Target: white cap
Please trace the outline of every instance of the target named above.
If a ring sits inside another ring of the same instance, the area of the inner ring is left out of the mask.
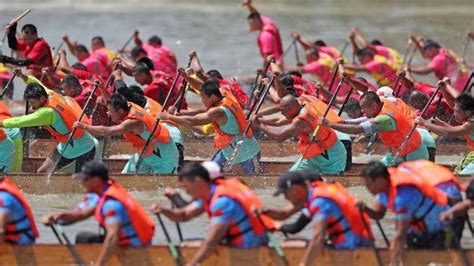
[[[221,170],[221,167],[216,163],[212,161],[205,161],[200,164],[208,171],[210,179],[212,180],[218,178],[223,177],[224,175]]]
[[[389,98],[390,97],[394,97],[394,94],[393,89],[387,86],[383,86],[378,89],[376,93],[381,97]]]

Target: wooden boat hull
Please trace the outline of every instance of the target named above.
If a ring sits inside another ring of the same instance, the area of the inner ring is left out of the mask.
[[[41,244],[22,246],[0,245],[0,265],[72,265],[77,263],[65,245]],[[281,260],[274,251],[266,247],[254,249],[233,249],[220,246],[202,265],[236,266],[283,265]],[[121,249],[109,260],[108,265],[155,265],[159,266],[176,265],[166,246],[160,245],[146,248],[135,248]],[[323,250],[314,261],[312,265],[326,265],[363,266],[378,265],[372,249],[360,249],[355,251],[339,250]],[[455,251],[440,251],[418,250],[416,251],[407,251],[404,260],[404,265],[427,265],[431,263],[438,265],[463,265],[459,252]],[[77,245],[76,248],[86,265],[91,265],[97,258],[101,245]],[[298,265],[304,251],[304,248],[284,248],[287,257],[288,265]],[[198,248],[180,248],[181,253],[185,262],[189,262]],[[380,250],[384,265],[389,264],[389,254],[387,250]],[[474,256],[474,250],[467,250],[468,255],[473,262]]]
[[[298,154],[297,145],[296,141],[287,141],[280,143],[268,140],[259,140],[262,156],[267,157],[284,157]],[[202,139],[190,138],[189,137],[185,139],[185,155],[194,157],[209,158],[213,156],[216,150],[212,139],[206,138]],[[56,145],[55,141],[49,140],[40,139],[36,140],[31,140],[29,147],[29,157],[49,157]],[[468,149],[465,142],[456,142],[454,143],[442,143],[438,145],[437,152],[438,155],[457,155],[466,153]],[[114,140],[107,155],[111,156],[123,154],[130,154],[134,153],[134,148],[127,142],[120,140]],[[372,148],[371,154],[384,154],[388,152],[388,149],[381,143],[377,141]],[[352,148],[353,155],[361,155],[365,154],[364,150],[366,146],[366,143],[353,143]]]
[[[19,174],[12,174],[8,176],[24,193],[40,195],[47,194],[57,194],[86,193],[80,182],[72,179],[71,175],[54,175],[48,185],[47,178],[44,174],[33,174],[21,173]],[[111,176],[129,191],[136,191],[141,192],[152,191],[156,191],[161,188],[168,187],[179,188],[180,184],[176,175],[136,175],[114,174]],[[279,175],[269,175],[267,176],[241,176],[241,178],[247,185],[253,189],[271,189],[275,188]],[[346,187],[355,186],[363,186],[362,179],[358,174],[347,174],[343,175],[325,175],[326,180],[331,181],[338,181]],[[467,176],[458,176],[461,182],[468,182],[472,177]]]

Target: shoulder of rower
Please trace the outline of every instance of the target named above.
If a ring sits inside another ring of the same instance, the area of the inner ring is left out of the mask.
[[[224,110],[222,108],[218,107],[211,107],[207,112],[208,116],[215,122],[218,124],[224,124],[227,120],[226,114]]]

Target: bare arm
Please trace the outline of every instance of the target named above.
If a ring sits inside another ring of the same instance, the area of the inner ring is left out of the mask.
[[[121,135],[128,132],[132,132],[136,134],[141,134],[144,130],[144,125],[140,121],[136,120],[127,119],[118,125],[110,126],[111,127],[103,126],[94,126],[76,122],[77,126],[86,130],[93,135],[98,136],[114,136]]]
[[[247,0],[242,3],[243,6],[247,7],[248,12],[251,13],[258,13],[258,10],[252,5],[252,1],[251,0]]]
[[[176,209],[167,208],[161,207],[161,213],[162,213],[167,217],[172,220],[178,222],[183,222],[191,220],[193,218],[198,216],[203,213],[203,210],[199,208],[196,204],[190,203],[184,207]]]
[[[345,124],[339,123],[329,122],[328,120],[327,125],[327,126],[338,131],[340,131],[349,134],[358,134],[365,133],[365,132],[362,126],[358,125]]]
[[[79,210],[64,211],[62,212],[54,213],[47,215],[43,218],[43,223],[46,225],[51,225],[51,224],[59,222],[63,224],[70,224],[87,219],[87,218],[92,216],[94,214],[95,208],[90,206],[88,206],[83,209]]]
[[[428,129],[434,132],[439,135],[446,136],[454,136],[463,137],[463,136],[471,134],[474,130],[474,123],[466,122],[464,124],[457,126],[451,126],[445,123],[441,125],[439,124],[434,124],[429,122],[423,121],[420,120],[421,124],[425,126]],[[439,123],[438,120],[434,120],[434,122]]]
[[[406,238],[407,232],[409,225],[408,221],[403,221],[397,220],[396,223],[396,234],[393,241],[391,243],[391,248],[390,246],[391,254],[391,265],[403,265],[403,256],[406,242]]]
[[[384,217],[386,212],[386,208],[381,204],[377,202],[376,202],[367,207],[364,203],[363,207],[364,211],[368,214],[369,217],[375,220],[379,220],[383,218]]]
[[[260,124],[260,126],[261,130],[271,138],[279,142],[283,142],[285,140],[297,135],[304,130],[311,132],[311,128],[310,128],[308,123],[300,119],[295,119],[290,126],[289,126],[282,130],[274,130],[263,124]]]
[[[292,205],[289,205],[284,208],[276,209],[270,209],[272,208],[266,209],[264,210],[264,214],[267,215],[273,219],[278,220],[284,220],[288,218],[299,210],[299,209]]]
[[[230,225],[225,223],[211,223],[209,232],[206,238],[202,244],[200,248],[189,263],[191,265],[198,265],[206,259],[209,255],[216,247],[229,229]]]
[[[455,101],[456,99],[461,93],[454,88],[451,84],[449,80],[449,79],[446,78],[442,80],[446,82],[443,83],[447,85],[446,86],[441,88],[441,92],[446,101],[446,102],[451,109],[454,109]]]
[[[310,265],[314,260],[314,258],[324,246],[325,233],[326,227],[326,222],[323,220],[322,220],[315,222],[313,225],[313,233],[312,238],[309,243],[308,246],[303,254],[300,264],[301,265]]]
[[[98,259],[96,265],[106,265],[107,262],[110,257],[115,253],[118,248],[118,242],[120,229],[121,225],[117,223],[113,223],[111,224],[107,224],[106,227],[106,236]]]
[[[67,35],[65,35],[64,37],[63,35],[63,40],[66,44],[68,48],[72,55],[76,56],[75,50],[76,46],[77,46],[75,42],[71,41]]]
[[[225,113],[222,109],[214,107],[208,110],[207,112],[198,114],[193,116],[186,116],[188,115],[180,116],[172,115],[166,112],[162,112],[160,116],[161,120],[171,120],[178,124],[188,127],[204,125],[214,122],[218,124],[225,124],[227,119]]]
[[[474,201],[473,201],[469,199],[466,199],[462,201],[457,203],[452,207],[448,210],[440,214],[440,220],[444,221],[448,221],[452,219],[454,216],[464,214],[473,206],[474,202]]]
[[[0,244],[4,243],[4,238],[8,223],[9,223],[10,219],[10,215],[4,212],[0,213]]]
[[[425,75],[426,75],[432,72],[432,70],[430,66],[426,65],[427,66],[415,66],[411,67],[411,72],[416,74]]]
[[[315,46],[312,42],[307,39],[296,33],[295,33],[293,34],[292,34],[295,40],[302,46],[305,51],[309,50],[315,47]]]

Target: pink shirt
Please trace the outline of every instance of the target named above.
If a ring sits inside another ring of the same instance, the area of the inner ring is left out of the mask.
[[[463,90],[464,86],[467,81],[468,77],[467,72],[465,73],[462,72],[462,67],[450,53],[444,48],[440,48],[438,54],[433,58],[429,64],[429,66],[432,70],[438,79],[442,79],[445,77],[449,77],[452,81],[454,86],[457,90],[461,92]]]
[[[306,64],[303,69],[305,73],[311,74],[315,76],[324,86],[329,86],[331,82],[333,74],[331,69],[328,66],[321,64],[319,60],[318,61],[314,61]],[[346,94],[350,92],[350,86],[349,86],[345,83],[343,83],[339,91],[338,96],[343,96],[348,95]],[[337,89],[338,84],[340,80],[339,77],[336,77],[333,85],[331,89],[329,90],[334,91]]]
[[[152,60],[155,70],[161,71],[174,77],[176,73],[177,66],[174,59],[174,54],[169,48],[165,46],[157,47],[147,44],[143,44],[142,47],[147,53],[148,57]]]
[[[96,57],[91,54],[91,56],[90,56],[84,60],[81,61],[82,64],[86,66],[87,70],[91,73],[99,76],[102,78],[107,79],[110,74],[110,69],[108,69],[107,65],[105,65]]]
[[[257,41],[262,57],[265,55],[273,55],[276,61],[281,61],[282,59],[283,50],[282,43],[278,27],[276,25],[269,17],[261,16],[262,21],[264,24],[264,28],[259,34]]]
[[[319,49],[320,52],[330,55],[331,57],[335,59],[339,59],[341,57],[339,52],[335,48],[326,46],[320,46]]]

